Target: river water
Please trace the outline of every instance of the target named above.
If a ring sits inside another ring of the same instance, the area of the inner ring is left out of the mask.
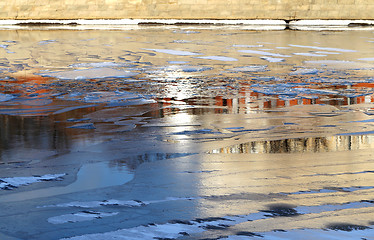
[[[242,26],[135,26],[122,29],[59,29],[36,27],[0,30],[0,203],[3,209],[0,214],[0,239],[107,239],[119,237],[126,239],[299,239],[342,239],[371,238],[374,234],[371,213],[373,209],[374,137],[374,31],[370,29],[347,31],[261,31]]]

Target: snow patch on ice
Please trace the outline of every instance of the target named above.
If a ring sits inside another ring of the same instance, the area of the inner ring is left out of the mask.
[[[195,58],[204,59],[212,60],[223,61],[238,61],[238,59],[229,57],[221,56],[206,56],[202,57],[197,57]]]
[[[122,229],[115,231],[103,233],[90,234],[68,238],[64,238],[65,240],[69,239],[74,240],[81,240],[118,239],[146,240],[157,239],[172,239],[206,231],[208,229],[222,229],[245,222],[267,218],[265,213],[260,212],[247,215],[241,215],[220,217],[202,218],[189,221],[185,221],[173,220],[165,224],[153,224],[126,229]]]
[[[50,72],[42,73],[39,75],[46,77],[51,77],[68,80],[78,80],[91,79],[112,78],[127,78],[132,77],[138,75],[138,73],[133,72],[129,71],[113,69],[114,68],[102,67],[98,67],[100,68],[95,68],[79,70],[62,71],[58,72]]]
[[[173,201],[177,201],[192,200],[197,199],[199,198],[189,197],[168,197],[162,200],[151,200],[147,201],[133,200],[122,200],[112,199],[100,201],[95,201],[81,202],[77,201],[73,202],[65,203],[54,205],[49,205],[40,207],[40,208],[51,207],[60,207],[64,208],[68,207],[87,208],[101,207],[108,206],[116,206],[133,207],[137,207],[158,203]]]
[[[0,189],[4,189],[9,190],[21,186],[25,185],[29,185],[33,183],[45,181],[59,181],[63,179],[63,177],[67,174],[63,173],[65,174],[49,174],[41,176],[23,177],[2,178],[0,178]]]
[[[203,232],[210,229],[216,229],[223,230],[231,226],[234,226],[242,223],[275,217],[280,215],[272,214],[271,210],[263,210],[245,215],[239,215],[219,217],[198,218],[193,220],[173,220],[163,224],[154,224],[154,223],[147,225],[139,226],[127,229],[122,229],[115,231],[93,234],[88,234],[64,239],[80,240],[111,239],[171,239]],[[355,202],[343,204],[314,206],[299,206],[294,208],[290,208],[296,215],[318,213],[347,209],[368,208],[373,206],[373,201],[361,201],[359,202]],[[253,236],[262,236],[259,234],[254,234]]]
[[[75,213],[62,215],[48,218],[47,222],[54,224],[60,224],[77,222],[88,221],[105,217],[110,217],[119,214],[119,212],[105,212],[87,211],[83,211],[81,212]]]
[[[200,55],[202,54],[186,51],[177,50],[167,49],[145,49],[143,50],[147,50],[160,53],[164,53],[174,55],[185,56]]]
[[[282,58],[267,57],[261,57],[261,59],[266,60],[266,61],[274,63],[283,62],[286,60]]]

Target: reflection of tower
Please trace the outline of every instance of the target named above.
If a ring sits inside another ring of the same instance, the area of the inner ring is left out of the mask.
[[[211,151],[210,153],[290,153],[313,152],[330,152],[341,151],[356,150],[374,148],[374,135],[359,135],[357,136],[342,136],[320,137],[286,139],[265,141],[259,141],[244,143]]]

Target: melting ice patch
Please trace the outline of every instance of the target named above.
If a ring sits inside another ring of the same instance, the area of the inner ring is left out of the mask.
[[[78,236],[63,239],[81,240],[92,239],[140,239],[174,239],[179,237],[188,236],[192,234],[201,233],[207,230],[213,229],[218,230],[224,230],[231,226],[234,226],[246,222],[254,221],[276,217],[290,217],[297,216],[301,214],[307,214],[328,212],[347,209],[369,208],[373,206],[373,201],[365,201],[364,201],[333,205],[307,206],[301,206],[295,207],[284,204],[275,204],[268,206],[268,210],[263,210],[245,215],[239,215],[219,217],[198,218],[193,220],[172,220],[167,223],[161,224],[153,224],[139,226],[127,229],[121,229],[116,231]],[[245,235],[245,236],[260,237],[263,235],[251,233],[251,235]],[[238,234],[237,235],[244,236],[244,234]]]
[[[229,57],[221,56],[206,56],[202,57],[197,57],[195,58],[204,59],[212,60],[223,61],[238,61],[238,59]]]
[[[290,55],[286,55],[275,53],[268,52],[264,51],[254,50],[238,50],[238,52],[240,52],[254,54],[266,56],[279,57],[283,58],[286,57],[291,57]]]
[[[289,46],[293,47],[304,48],[308,48],[312,49],[328,51],[345,52],[358,52],[355,50],[344,49],[338,48],[323,47],[313,46],[309,46],[299,45],[289,44]]]
[[[3,102],[11,100],[15,98],[16,98],[16,97],[10,94],[4,94],[0,93],[0,102]]]
[[[202,54],[186,51],[177,50],[167,49],[145,49],[143,50],[147,50],[160,53],[164,53],[173,55],[186,56],[196,55],[200,55]]]
[[[109,217],[117,215],[120,212],[106,212],[86,211],[81,211],[81,212],[69,214],[62,215],[48,218],[47,222],[54,224],[60,224],[76,222],[88,221],[105,217]]]
[[[80,70],[73,70],[67,71],[53,72],[41,73],[40,76],[59,78],[59,79],[74,80],[94,79],[107,78],[127,78],[132,77],[136,75],[138,75],[138,73],[123,70],[119,70],[111,68],[105,67],[101,67],[99,68],[95,68]]]
[[[29,185],[33,183],[45,181],[59,181],[63,179],[63,177],[67,174],[49,174],[41,176],[23,177],[4,178],[0,178],[0,189],[10,190],[17,187],[25,185]]]
[[[179,237],[188,236],[195,233],[200,233],[210,229],[218,229],[223,230],[230,226],[236,225],[244,222],[257,220],[265,218],[265,213],[260,212],[247,215],[243,215],[220,217],[199,218],[190,221],[176,220],[172,220],[164,224],[150,224],[127,229],[122,229],[115,231],[103,233],[90,234],[68,238],[64,238],[64,240],[68,239],[75,240],[84,240],[89,239],[93,240],[106,239],[129,239],[136,240],[169,239],[174,239]]]

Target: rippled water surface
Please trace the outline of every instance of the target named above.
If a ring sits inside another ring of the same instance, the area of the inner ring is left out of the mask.
[[[149,26],[115,30],[63,30],[23,28],[16,30],[0,30],[0,204],[4,206],[0,216],[0,239],[104,239],[119,236],[130,239],[277,239],[281,237],[294,240],[306,235],[313,239],[352,239],[373,237],[372,226],[374,160],[372,154],[374,146],[374,32],[370,30],[344,31],[255,31],[242,26]]]

